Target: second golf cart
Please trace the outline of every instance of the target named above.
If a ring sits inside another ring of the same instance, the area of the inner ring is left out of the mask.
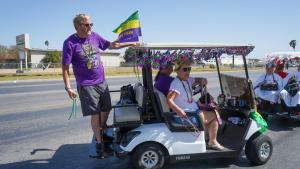
[[[279,96],[280,102],[278,103],[272,103],[268,101],[264,100],[260,98],[255,98],[257,99],[257,103],[258,111],[261,113],[265,120],[268,120],[268,116],[272,116],[281,118],[289,120],[300,120],[300,108],[299,104],[291,106],[289,102],[288,104],[280,94]],[[270,62],[280,62],[282,66],[289,67],[293,66],[298,65],[298,61],[300,58],[300,53],[298,52],[275,52],[267,55],[267,60]],[[293,93],[295,94],[299,92],[300,88],[297,79],[292,79],[294,75],[293,72],[289,72],[286,76],[287,77],[282,77],[284,82],[284,86],[283,86],[285,90],[290,90],[289,93]],[[291,98],[290,96],[287,98]]]

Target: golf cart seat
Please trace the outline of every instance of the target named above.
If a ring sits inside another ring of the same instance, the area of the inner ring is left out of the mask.
[[[192,126],[189,126],[175,122],[175,118],[173,117],[177,116],[176,112],[171,111],[167,103],[167,100],[165,95],[160,91],[154,87],[155,98],[156,98],[158,105],[159,110],[166,121],[167,124],[169,128],[172,132],[186,132],[187,130],[191,131],[193,130]],[[199,116],[196,113],[192,112],[185,112],[189,115],[187,116],[195,116],[198,121],[198,122],[200,125],[201,126],[197,126],[199,130],[203,130],[203,128],[200,122]]]
[[[134,94],[136,101],[136,103],[132,104],[118,104],[113,106],[114,120],[114,126],[119,127],[132,127],[139,126],[141,123],[142,122],[141,117],[141,112],[143,101],[143,96],[144,90],[142,85],[140,84],[142,83],[136,83],[133,87]]]
[[[154,90],[155,96],[160,104],[158,104],[159,109],[163,116],[164,113],[170,112],[170,109],[167,103],[167,100],[165,95],[160,91],[154,87]]]

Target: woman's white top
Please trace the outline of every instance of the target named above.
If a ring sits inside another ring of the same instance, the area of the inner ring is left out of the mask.
[[[296,71],[296,72],[289,73],[283,80],[283,86],[285,86],[290,78],[294,76],[295,76],[298,83],[299,85],[300,83],[300,71]]]
[[[282,78],[278,75],[274,73],[266,75],[266,73],[265,73],[258,77],[259,78],[255,81],[254,86],[256,96],[260,98],[274,103],[278,103],[279,101],[279,93],[283,88],[283,82]],[[261,90],[259,86],[261,86],[259,85],[265,81],[266,84],[271,83],[274,81],[276,81],[278,85],[278,89],[275,91],[271,91]],[[274,80],[273,78],[274,76]]]
[[[287,106],[290,107],[294,107],[298,105],[300,105],[300,91],[298,91],[296,95],[293,97],[291,97],[289,93],[284,89],[280,92],[281,97],[284,101]],[[295,76],[299,86],[300,84],[300,71],[295,71],[297,72],[289,73],[287,77],[285,78],[284,78],[283,82],[283,86],[285,86],[290,78],[294,76]]]
[[[266,81],[266,83],[273,83],[271,82],[276,81],[278,84],[278,91],[281,91],[283,87],[283,85],[282,78],[278,75],[275,73],[265,75],[267,74],[266,73],[262,74],[262,75],[258,77],[259,78],[255,81],[254,86],[255,87],[257,86],[264,81]],[[273,79],[274,76],[274,81]]]
[[[195,81],[195,79],[191,77],[186,81],[182,81],[177,76],[171,83],[169,91],[173,91],[177,93],[178,94],[174,99],[175,104],[181,108],[186,111],[191,110],[189,111],[194,111],[199,109],[197,103],[193,100],[192,89],[192,85]]]

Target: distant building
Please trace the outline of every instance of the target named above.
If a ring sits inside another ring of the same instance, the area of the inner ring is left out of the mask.
[[[219,60],[220,60],[219,64],[220,63],[223,65],[231,65],[233,62],[233,57],[231,56],[225,55],[227,56],[221,56]],[[234,59],[234,65],[243,65],[243,61],[242,56],[235,56]],[[204,61],[201,62],[204,63],[206,65],[216,65],[216,61],[215,58],[211,58],[211,59]]]
[[[264,66],[265,64],[265,62],[260,59],[251,58],[253,59],[249,58],[247,61],[248,66],[249,65],[258,66]]]
[[[46,49],[41,49],[31,48],[33,49],[29,49],[28,52],[28,56],[30,56],[30,59],[29,59],[32,65],[36,65],[40,63],[41,61],[45,56],[48,51],[59,51],[57,50],[52,49],[44,50]]]
[[[102,61],[104,66],[109,67],[109,66],[112,67],[116,67],[120,66],[120,65],[123,60],[122,56],[121,58],[121,53],[117,52],[114,52],[109,51],[105,52],[102,52],[101,55],[101,59]]]
[[[216,63],[215,58],[212,58],[208,60],[203,60],[202,63],[206,65],[216,65]]]
[[[123,60],[121,56],[121,53],[117,52],[114,52],[109,51],[105,52],[102,52],[101,55],[101,59],[103,63],[103,65],[107,67],[107,66],[116,67],[120,66],[121,61]],[[36,49],[32,48],[34,49],[29,49],[28,52],[29,52],[28,56],[30,56],[31,63],[32,65],[36,65],[40,63],[41,61],[45,56],[47,52],[52,51],[59,51],[61,50],[47,49],[48,50],[42,49]]]
[[[240,66],[244,64],[243,61],[243,60],[242,56],[241,56],[237,55],[239,56],[234,56],[234,59],[233,58],[233,56],[221,56],[220,61],[221,59],[221,64],[224,65],[229,65],[233,64],[233,60],[234,60],[234,65],[236,65]]]

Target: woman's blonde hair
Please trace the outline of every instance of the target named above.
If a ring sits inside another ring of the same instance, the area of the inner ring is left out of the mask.
[[[175,67],[174,70],[176,71],[180,70],[180,68],[184,65],[190,65],[194,62],[193,61],[188,59],[186,60],[180,61],[175,63]]]

